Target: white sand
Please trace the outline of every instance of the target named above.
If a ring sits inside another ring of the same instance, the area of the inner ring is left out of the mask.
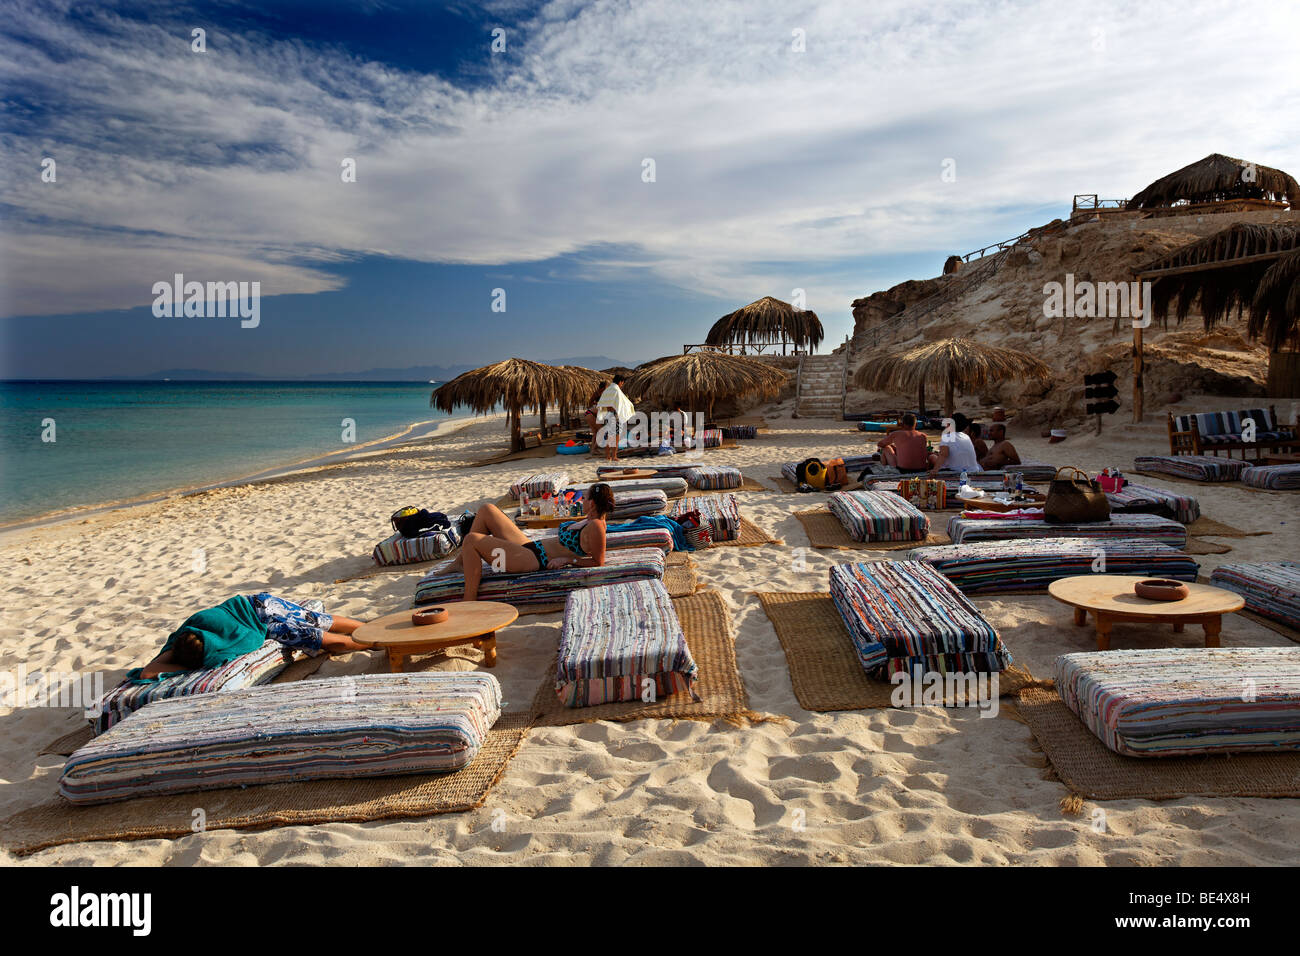
[[[652,721],[533,730],[481,810],[410,821],[281,828],[263,832],[216,831],[175,840],[82,844],[43,851],[30,862],[96,864],[468,862],[473,863],[861,863],[1230,864],[1295,863],[1300,842],[1300,804],[1293,800],[1188,798],[1163,803],[1140,800],[1087,804],[1080,816],[1060,812],[1063,785],[1043,779],[1027,728],[1014,720],[932,708],[813,715],[798,707],[775,633],[751,592],[825,590],[829,565],[879,554],[805,549],[806,571],[794,571],[794,549],[807,544],[793,511],[811,505],[811,496],[743,493],[743,512],[787,545],[717,549],[697,556],[703,584],[723,593],[735,621],[739,663],[755,710],[788,715],[791,720],[739,729],[723,723]],[[0,613],[0,667],[69,671],[105,670],[108,684],[151,655],[166,634],[192,610],[263,588],[296,599],[319,597],[335,612],[362,619],[408,606],[418,575],[399,573],[331,583],[369,565],[369,549],[386,532],[388,514],[405,503],[448,509],[497,498],[516,474],[559,463],[577,478],[594,477],[594,462],[551,458],[468,469],[456,463],[500,449],[505,437],[500,421],[486,421],[453,435],[263,485],[226,489],[11,534],[0,540],[3,609]],[[1300,559],[1300,495],[1263,494],[1233,486],[1168,484],[1199,497],[1204,514],[1240,529],[1273,531],[1267,536],[1224,539],[1231,553],[1199,557],[1204,575],[1224,561]],[[34,754],[80,719],[73,710],[0,710],[0,817],[53,794],[63,758]],[[1074,628],[1068,611],[1047,596],[977,599],[1020,663],[1045,678],[1057,653],[1093,648],[1091,628]],[[780,461],[862,448],[865,440],[846,422],[785,420],[736,451],[709,452],[709,462],[730,461],[769,486]],[[1097,470],[1166,448],[1163,420],[1136,427],[1111,423],[1101,441],[1081,434],[1058,446],[1014,435],[1023,455]],[[500,634],[500,677],[508,700],[523,708],[551,663],[561,615],[527,616]],[[1202,632],[1118,625],[1115,647],[1197,646]],[[1288,640],[1241,617],[1225,620],[1224,645],[1280,645]],[[325,663],[320,675],[381,671],[381,655],[363,653]],[[415,667],[470,667],[471,662],[429,658]],[[1106,809],[1106,833],[1093,832],[1093,807]],[[196,547],[205,551],[206,571],[193,571]],[[506,814],[503,832],[490,826],[497,809]],[[1221,398],[1187,403],[1214,408]]]

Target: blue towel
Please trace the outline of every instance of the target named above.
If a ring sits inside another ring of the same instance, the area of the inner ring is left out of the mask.
[[[664,515],[656,515],[654,516],[643,516],[620,526],[620,530],[638,530],[656,528],[663,528],[669,530],[673,539],[674,550],[681,551],[693,551],[694,549],[690,544],[681,525],[676,520]]]

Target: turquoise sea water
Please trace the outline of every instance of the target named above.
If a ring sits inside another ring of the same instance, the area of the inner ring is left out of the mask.
[[[263,470],[386,438],[416,422],[453,418],[429,407],[430,383],[168,382],[0,382],[0,525],[74,507],[128,499],[251,475]],[[355,421],[355,441],[350,445],[344,437],[344,418]],[[53,442],[41,440],[50,431],[44,420],[54,419]]]

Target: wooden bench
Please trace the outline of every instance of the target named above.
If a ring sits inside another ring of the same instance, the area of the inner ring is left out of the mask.
[[[1241,451],[1243,461],[1248,451],[1261,452],[1300,448],[1300,414],[1293,425],[1279,426],[1275,407],[1270,405],[1267,409],[1250,409],[1239,411],[1220,411],[1177,416],[1167,412],[1167,425],[1171,455],[1219,455],[1219,451],[1226,451],[1231,459],[1233,451]],[[1250,442],[1242,440],[1244,422],[1248,419],[1254,420],[1256,439]]]

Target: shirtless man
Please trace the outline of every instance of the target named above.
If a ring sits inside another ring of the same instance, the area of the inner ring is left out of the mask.
[[[901,427],[889,433],[878,442],[878,448],[885,464],[894,466],[904,472],[917,472],[925,470],[928,465],[926,436],[915,428],[916,422],[915,416],[909,413],[902,416]]]
[[[1006,439],[1006,432],[1005,425],[996,422],[990,426],[989,433],[990,439],[993,443],[987,454],[981,460],[980,464],[986,470],[997,470],[1002,469],[1009,465],[1021,465],[1021,460],[1013,444]]]

